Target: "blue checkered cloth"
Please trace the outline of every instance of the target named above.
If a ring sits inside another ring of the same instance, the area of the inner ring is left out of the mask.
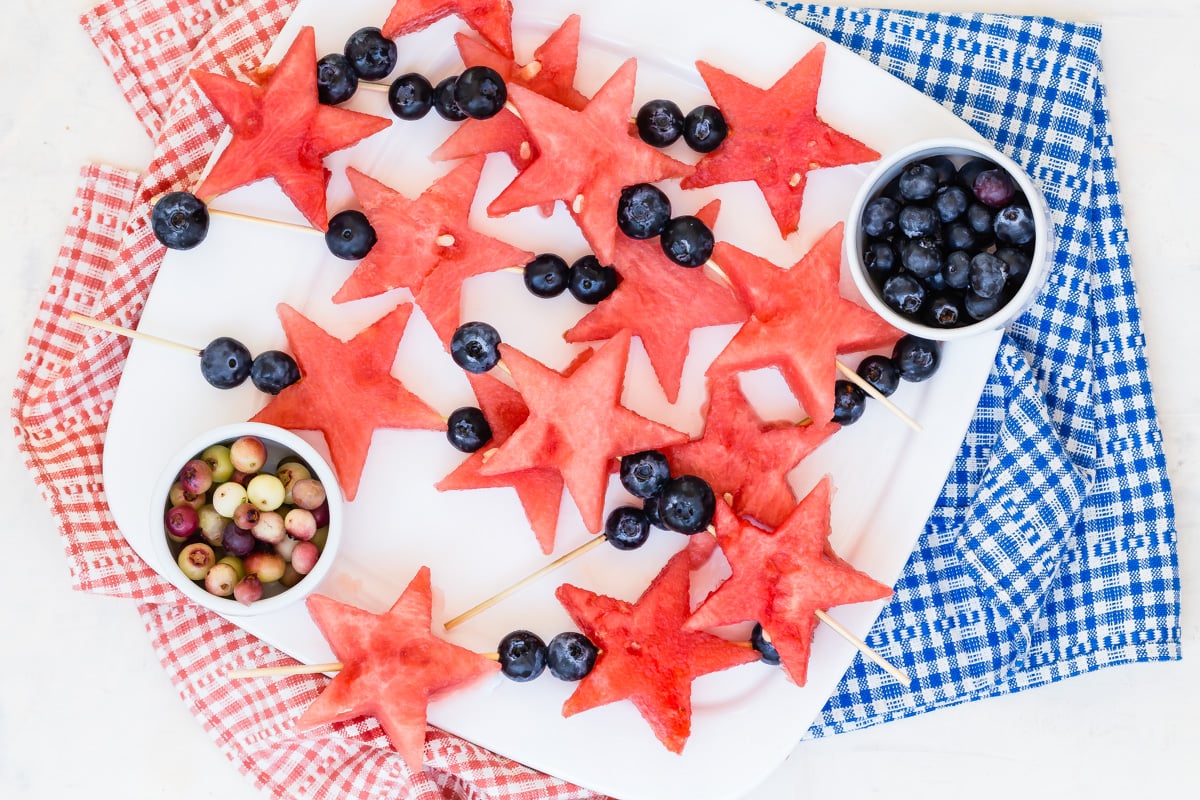
[[[943,707],[1021,690],[1111,665],[1180,658],[1179,585],[1173,501],[1153,402],[1108,124],[1098,27],[1041,18],[984,14],[948,15],[760,1],[851,49],[945,105],[1029,171],[1046,193],[1058,236],[1053,272],[1038,302],[1008,330],[999,348],[991,375],[938,503],[867,643],[914,677],[914,686],[905,689],[876,666],[858,657],[807,734],[822,737]]]

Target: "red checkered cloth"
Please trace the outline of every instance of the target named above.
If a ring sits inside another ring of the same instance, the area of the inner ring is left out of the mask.
[[[151,198],[169,190],[193,186],[224,124],[185,76],[190,67],[241,75],[257,68],[296,0],[116,0],[97,7],[81,20],[106,60],[132,108],[155,142],[154,156],[143,174],[90,164],[83,169],[72,217],[33,328],[14,392],[12,412],[19,447],[60,528],[74,588],[135,599],[162,664],[189,709],[228,758],[266,795],[277,798],[520,798],[524,800],[594,797],[590,792],[542,774],[438,730],[428,731],[425,770],[415,775],[392,750],[380,726],[370,718],[303,733],[296,732],[293,720],[327,685],[324,675],[230,682],[222,674],[233,668],[293,663],[289,658],[227,621],[190,603],[138,557],[120,534],[107,505],[102,473],[102,456],[109,412],[129,346],[123,337],[74,325],[66,319],[73,311],[126,327],[135,327],[164,253],[147,226]]]

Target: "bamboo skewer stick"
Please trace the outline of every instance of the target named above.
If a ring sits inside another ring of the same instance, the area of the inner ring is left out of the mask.
[[[88,316],[73,312],[67,316],[69,321],[119,334],[132,339],[142,340],[158,345],[174,348],[197,356],[201,355],[201,349],[131,329],[98,320]]]
[[[225,673],[225,678],[280,677],[335,672],[341,671],[344,667],[343,662],[326,662],[328,663],[285,665],[270,667],[233,669]],[[486,658],[495,661],[499,661],[499,653],[481,653]]]
[[[831,628],[867,658],[880,667],[907,688],[912,682],[909,676],[897,667],[893,665],[868,646],[865,642],[856,636],[823,610],[817,609],[814,613],[820,621]]]

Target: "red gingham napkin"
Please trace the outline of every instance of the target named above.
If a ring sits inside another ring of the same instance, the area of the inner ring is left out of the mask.
[[[222,751],[261,791],[274,798],[519,798],[523,800],[591,798],[592,793],[537,772],[440,731],[430,729],[425,751],[426,770],[415,775],[391,749],[379,725],[370,718],[298,734],[292,722],[328,682],[324,675],[231,682],[221,676],[231,668],[291,663],[288,657],[225,620],[190,603],[139,558],[121,536],[107,506],[102,474],[102,457],[109,412],[129,346],[123,337],[78,326],[66,320],[72,311],[135,328],[164,252],[147,226],[150,199],[168,190],[193,186],[224,124],[185,77],[189,67],[240,75],[257,68],[296,0],[182,0],[165,4],[147,0],[115,0],[95,8],[80,20],[105,58],[128,101],[156,144],[152,160],[143,174],[97,165],[84,166],[71,219],[32,331],[13,397],[14,430],[28,467],[50,507],[61,532],[74,588],[135,599],[160,660],[187,706]]]

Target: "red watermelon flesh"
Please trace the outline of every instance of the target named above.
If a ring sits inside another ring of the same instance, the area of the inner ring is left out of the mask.
[[[841,427],[834,422],[801,424],[790,422],[763,422],[741,390],[736,375],[728,375],[711,381],[703,434],[692,441],[665,450],[673,474],[694,474],[706,480],[718,496],[726,496],[737,514],[753,518],[770,527],[780,525],[799,501],[788,480],[788,473]]]
[[[684,365],[688,354],[691,331],[700,327],[744,322],[748,317],[747,309],[725,284],[717,282],[702,269],[682,268],[666,257],[657,239],[637,240],[620,234],[616,237],[613,265],[622,278],[618,288],[563,335],[568,342],[596,341],[608,338],[623,329],[629,329],[640,338],[668,402],[675,403],[678,397]],[[713,201],[697,212],[696,216],[713,229],[721,201]]]
[[[193,70],[190,75],[229,125],[233,136],[195,192],[204,201],[237,188],[271,176],[312,226],[323,231],[328,227],[326,192],[329,176],[323,158],[389,126],[390,120],[378,116],[320,104],[317,97],[315,41],[312,27],[303,27],[274,71],[260,85],[248,84],[226,76]]]
[[[379,721],[391,744],[414,772],[422,771],[428,702],[499,670],[500,663],[431,635],[432,589],[429,568],[422,566],[396,602],[384,614],[375,614],[316,593],[306,600],[310,614],[343,667],[299,718],[296,725],[302,730],[370,715]]]
[[[589,531],[596,533],[603,527],[604,499],[614,459],[643,450],[660,448],[687,441],[687,435],[629,410],[620,403],[632,334],[626,330],[615,335],[568,375],[553,370],[507,344],[500,344],[501,357],[529,409],[529,417],[496,449],[479,471],[484,475],[497,475],[537,467],[558,470]]]
[[[831,228],[796,265],[787,270],[725,242],[717,242],[712,259],[731,281],[735,292],[751,311],[751,317],[709,366],[709,377],[770,367],[778,369],[808,415],[815,421],[832,420],[834,387],[838,375],[836,361],[838,355],[893,345],[902,334],[873,312],[839,295],[842,223]]]
[[[295,430],[321,431],[330,451],[332,465],[347,500],[354,500],[375,429],[384,428],[446,430],[446,421],[390,374],[399,345],[412,310],[412,304],[401,305],[346,342],[329,334],[291,307],[281,303],[277,309],[290,349],[300,369],[301,379],[271,398],[252,420]]]
[[[880,153],[822,121],[816,109],[823,68],[825,48],[823,42],[812,49],[768,89],[761,89],[700,60],[696,65],[729,126],[728,136],[717,149],[699,159],[694,172],[680,183],[683,188],[697,188],[738,181],[753,181],[759,186],[783,237],[797,230],[809,170],[878,160]]]
[[[664,746],[673,753],[681,753],[691,733],[691,686],[696,677],[758,660],[758,655],[754,650],[684,626],[689,614],[689,556],[686,549],[673,556],[634,604],[563,583],[555,594],[578,627],[601,650],[592,672],[584,677],[562,708],[565,717],[609,703],[630,700]]]
[[[582,110],[576,111],[519,85],[509,88],[509,95],[540,154],[489,205],[487,211],[493,218],[545,202],[563,201],[594,253],[603,264],[613,264],[617,205],[621,189],[637,183],[652,183],[689,174],[693,168],[668,156],[629,133],[637,65],[636,59],[629,59],[614,73]]]
[[[513,53],[512,26],[513,6],[509,0],[396,0],[381,28],[384,36],[394,38],[421,30],[448,16],[455,15],[459,17],[503,53],[511,57]]]
[[[892,590],[828,552],[831,481],[826,477],[802,500],[774,532],[738,519],[723,501],[718,501],[715,521],[718,543],[733,573],[703,601],[686,624],[689,629],[698,630],[751,621],[759,622],[780,654],[782,667],[794,684],[805,685],[813,635],[818,622],[815,612],[841,605],[877,600],[890,596]]]

